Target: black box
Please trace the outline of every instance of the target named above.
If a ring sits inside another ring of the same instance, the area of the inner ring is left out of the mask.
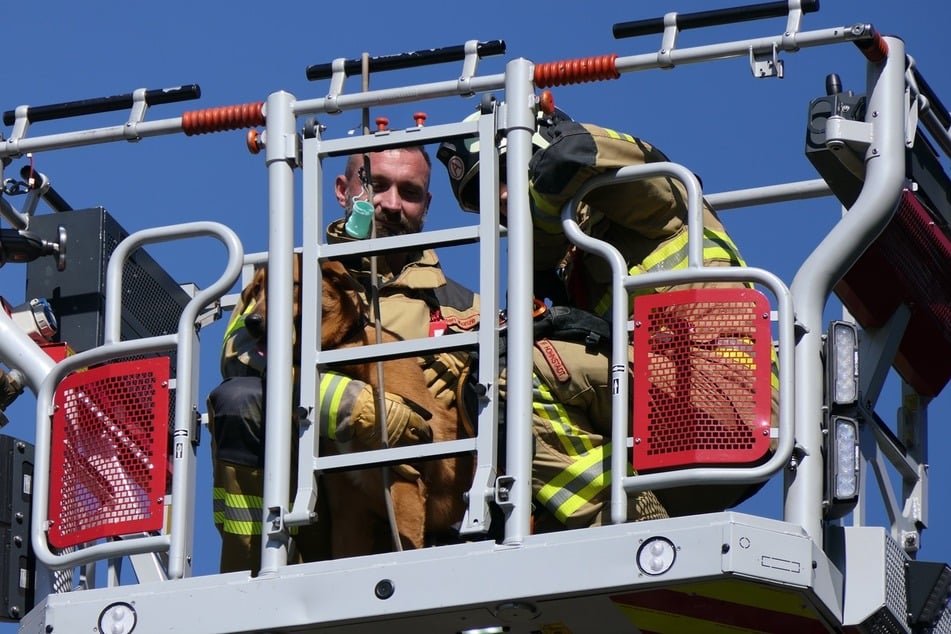
[[[47,298],[58,320],[59,331],[56,341],[67,342],[74,351],[80,352],[102,345],[104,338],[104,315],[107,262],[117,246],[128,234],[104,208],[97,208],[34,216],[28,230],[49,241],[55,241],[59,226],[65,227],[67,235],[66,269],[57,272],[55,259],[45,256],[27,264],[26,299]],[[178,329],[178,321],[190,297],[143,249],[137,249],[127,262],[123,274],[123,293],[120,338],[126,340],[175,333]]]
[[[0,621],[16,621],[23,617],[34,606],[36,577],[35,558],[30,542],[32,493],[34,460],[34,448],[32,444],[4,435],[0,435],[0,546],[3,550],[0,559]]]

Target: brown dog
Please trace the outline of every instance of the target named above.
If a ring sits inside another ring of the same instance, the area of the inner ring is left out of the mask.
[[[420,474],[418,478],[407,478],[389,471],[391,497],[402,548],[418,548],[426,545],[427,536],[447,534],[465,511],[463,495],[472,482],[473,460],[469,455],[428,461],[414,465]],[[354,471],[324,474],[331,515],[333,554],[335,558],[393,550],[393,541],[387,518],[384,494],[383,472],[379,467]],[[322,267],[322,300],[323,310],[321,344],[322,349],[348,348],[376,342],[376,330],[366,321],[366,308],[358,293],[359,289],[342,264],[327,261]],[[383,362],[384,389],[411,401],[429,412],[434,442],[457,439],[462,433],[459,413],[440,404],[429,390],[417,358],[400,358]],[[370,384],[379,390],[375,361],[339,368],[347,375]],[[374,448],[359,446],[356,440],[347,447],[326,440],[322,446],[330,453],[336,451],[359,451]],[[384,332],[382,342],[398,340],[392,333]]]
[[[465,509],[463,494],[470,486],[473,475],[473,458],[467,455],[422,462],[409,469],[399,469],[402,474],[418,472],[418,477],[405,477],[389,471],[389,490],[402,548],[420,548],[427,544],[427,535],[445,535],[461,520]],[[392,551],[394,544],[388,520],[382,467],[323,473],[323,488],[329,507],[333,558]],[[367,308],[361,297],[362,290],[339,262],[329,261],[322,264],[322,308],[321,349],[349,348],[376,342],[376,332],[367,319]],[[452,440],[465,435],[458,412],[438,402],[429,390],[417,358],[400,358],[383,362],[385,391],[399,395],[428,412],[434,442]],[[266,267],[256,272],[253,282],[241,293],[245,305],[254,300],[255,307],[245,318],[249,334],[263,341],[266,336]],[[352,364],[334,369],[379,389],[376,362]],[[342,444],[322,438],[321,451],[327,454],[347,453],[378,448],[363,446],[357,441]],[[300,328],[299,280],[300,256],[295,259],[295,327]],[[395,335],[384,331],[382,342],[399,340]],[[299,339],[295,336],[295,362],[300,359]]]

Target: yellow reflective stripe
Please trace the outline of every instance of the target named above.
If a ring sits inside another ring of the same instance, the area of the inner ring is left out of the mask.
[[[245,318],[254,310],[256,303],[253,299],[244,309],[241,313],[233,316],[226,329],[222,342],[222,347],[223,351],[228,340],[233,337],[236,332],[245,326]]]
[[[260,535],[262,526],[263,498],[259,496],[230,493],[224,490],[223,495],[222,527],[224,532],[239,535]]]
[[[568,457],[574,461],[540,488],[535,497],[560,521],[565,523],[571,515],[588,503],[610,483],[609,465],[607,461],[610,455],[610,443],[597,447],[593,446],[590,436],[573,425],[564,406],[556,402],[549,388],[534,374],[533,379],[533,411],[535,415],[547,421],[558,438]]]
[[[537,193],[534,189],[530,188],[529,192],[533,203],[531,207],[532,218],[534,227],[547,233],[553,234],[561,232],[560,209],[551,203],[541,195]]]
[[[631,267],[627,274],[632,276],[647,272],[681,270],[687,268],[688,262],[687,249],[688,235],[684,230],[681,234],[671,239],[653,251],[638,264]],[[739,254],[738,250],[727,234],[705,227],[702,256],[705,263],[714,260],[728,260],[735,266],[745,266],[745,262]],[[609,314],[612,299],[609,289],[595,305],[594,312],[603,317]],[[656,292],[656,289],[639,289],[630,294],[632,303],[635,296]]]
[[[224,488],[218,487],[214,487],[212,492],[213,502],[213,521],[215,525],[220,527],[223,525],[225,516],[225,497],[226,493]]]
[[[320,435],[330,439],[336,439],[338,419],[338,413],[340,409],[340,404],[344,396],[347,385],[352,381],[348,377],[332,372],[323,372],[321,376],[319,389],[320,405],[319,415]]]
[[[533,374],[533,410],[535,414],[551,423],[551,427],[556,433],[568,456],[577,456],[587,453],[594,448],[588,435],[583,433],[577,433],[577,428],[572,425],[570,418],[562,405],[556,402],[548,387],[541,382],[537,376]]]
[[[626,133],[622,133],[608,128],[602,128],[606,135],[613,139],[618,140],[623,140],[633,144],[636,144],[638,141],[631,135]]]
[[[607,463],[611,453],[610,442],[594,449],[586,455],[580,457],[555,477],[541,487],[536,497],[543,504],[563,523],[567,522],[568,518],[606,488],[610,483],[610,469]]]

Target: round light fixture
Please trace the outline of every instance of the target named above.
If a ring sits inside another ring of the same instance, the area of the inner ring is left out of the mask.
[[[663,537],[652,537],[642,543],[637,552],[637,563],[640,570],[645,574],[653,576],[664,574],[671,569],[676,558],[676,548],[671,541]]]

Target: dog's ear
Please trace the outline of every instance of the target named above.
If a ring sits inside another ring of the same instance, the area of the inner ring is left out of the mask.
[[[360,288],[343,265],[335,261],[326,261],[321,264],[322,280],[322,326],[321,330],[322,348],[331,349],[340,345],[349,333],[360,324],[362,318],[365,314],[365,306],[359,292]]]
[[[251,281],[242,291],[240,297],[243,305],[246,307],[253,301],[263,296],[266,291],[267,283],[267,271],[265,265],[256,269]]]

